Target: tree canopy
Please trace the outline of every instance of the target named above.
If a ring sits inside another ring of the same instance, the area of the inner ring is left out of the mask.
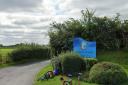
[[[92,41],[96,41],[97,43],[97,49],[124,49],[128,48],[128,20],[122,20],[120,19],[120,15],[118,12],[117,15],[114,17],[109,17],[105,16],[103,17],[95,16],[94,11],[89,11],[87,8],[86,10],[82,10],[81,13],[82,15],[80,19],[77,19],[71,18],[67,20],[62,23],[53,22],[51,25],[51,28],[49,32],[50,42],[51,47],[55,50],[55,53],[61,53],[63,51],[72,50],[73,46],[73,38],[76,37],[81,37],[87,40]]]

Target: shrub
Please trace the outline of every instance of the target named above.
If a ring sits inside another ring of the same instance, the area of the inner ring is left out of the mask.
[[[119,84],[124,82],[127,78],[127,75],[124,70],[120,65],[108,62],[102,62],[100,63],[99,63],[93,66],[90,71],[89,76],[89,78],[90,82],[102,84],[107,85],[119,85]]]
[[[35,46],[37,45],[33,46],[29,45],[31,46],[28,46],[24,47],[26,46],[20,47],[18,48],[11,53],[10,52],[9,56],[13,62],[17,62],[25,60],[41,59],[49,59],[51,55],[51,51],[49,47]]]
[[[62,71],[62,69],[60,57],[55,57],[51,59],[51,64],[52,62],[53,69],[58,69],[60,74]]]
[[[98,62],[97,59],[91,58],[83,58],[85,59],[85,63],[86,71],[90,70],[92,66]]]
[[[71,52],[66,52],[68,53],[63,53],[58,56],[61,58],[61,62],[63,74],[64,73],[68,74],[66,73],[72,73],[73,74],[74,73],[83,71],[85,68],[83,68],[83,65],[86,65],[83,63],[85,63],[83,58],[81,58],[78,54]]]

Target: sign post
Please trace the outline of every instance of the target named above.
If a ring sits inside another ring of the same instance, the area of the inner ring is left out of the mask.
[[[90,58],[96,58],[96,42],[90,42],[81,38],[77,37],[79,38],[74,38],[73,43],[73,51],[79,54],[81,55],[79,56]]]

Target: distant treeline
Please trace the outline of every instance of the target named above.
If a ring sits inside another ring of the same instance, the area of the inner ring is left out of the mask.
[[[14,48],[25,44],[23,43],[19,43],[21,44],[10,45],[6,45],[0,44],[0,48]]]
[[[41,45],[34,43],[18,43],[20,44],[10,45],[6,45],[0,44],[0,48],[12,48],[24,46],[48,46],[46,45]]]

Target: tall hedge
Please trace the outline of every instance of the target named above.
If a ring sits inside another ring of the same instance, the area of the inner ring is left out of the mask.
[[[78,54],[71,52],[66,52],[68,53],[63,53],[58,56],[61,58],[61,62],[62,68],[63,73],[67,74],[70,73],[72,74],[80,72],[84,70],[85,70],[86,67],[84,66],[85,64],[84,59],[79,56]]]
[[[34,45],[36,46],[30,45],[28,46],[22,46],[14,50],[13,52],[9,54],[9,56],[13,62],[18,62],[24,60],[41,59],[49,59],[51,56],[51,49],[49,47],[43,46],[38,46]]]

